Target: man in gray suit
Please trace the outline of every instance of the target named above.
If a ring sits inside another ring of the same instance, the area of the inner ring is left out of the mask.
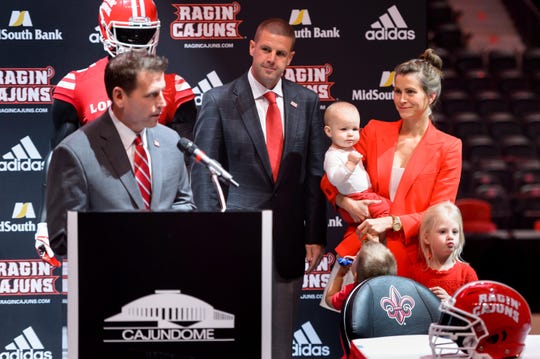
[[[295,37],[293,28],[284,19],[266,19],[258,26],[254,39],[250,41],[249,52],[253,59],[251,67],[247,73],[229,83],[205,92],[194,132],[194,141],[208,156],[218,160],[241,186],[225,188],[227,210],[273,210],[273,249],[274,264],[272,328],[272,359],[291,359],[291,352],[296,309],[300,296],[306,260],[308,273],[317,266],[322,256],[326,242],[326,201],[319,185],[323,172],[323,160],[326,147],[318,95],[309,89],[282,78],[282,74],[293,58]],[[275,91],[283,128],[283,145],[281,159],[276,179],[273,175],[266,143],[266,110],[270,104],[263,95],[269,91]],[[198,210],[217,212],[220,208],[219,197],[204,166],[197,164],[192,167],[193,193]]]
[[[48,173],[46,199],[47,221],[51,246],[57,254],[63,255],[67,254],[66,225],[67,211],[148,210],[169,210],[190,211],[196,208],[193,201],[189,177],[182,152],[176,147],[180,137],[175,131],[158,123],[158,118],[165,104],[163,93],[165,86],[164,73],[168,64],[167,58],[132,50],[112,58],[107,65],[104,78],[107,94],[112,103],[109,109],[101,117],[82,127],[62,141],[53,152]],[[141,136],[150,166],[151,188],[151,199],[148,209],[144,202],[134,172],[134,141],[137,135]]]

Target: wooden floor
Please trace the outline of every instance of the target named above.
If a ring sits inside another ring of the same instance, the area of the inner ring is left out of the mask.
[[[533,313],[532,318],[532,328],[530,334],[540,334],[540,313]]]

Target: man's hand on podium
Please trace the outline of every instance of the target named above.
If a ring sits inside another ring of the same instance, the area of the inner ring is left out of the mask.
[[[61,263],[55,257],[54,251],[53,251],[50,246],[47,225],[45,222],[38,223],[38,227],[35,236],[35,247],[38,254],[42,260],[46,262],[53,267],[60,267]]]

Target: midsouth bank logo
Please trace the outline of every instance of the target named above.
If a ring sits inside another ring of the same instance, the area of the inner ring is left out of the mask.
[[[380,80],[378,85],[383,89],[365,89],[353,90],[352,96],[352,100],[364,101],[365,100],[371,101],[386,100],[393,100],[393,85],[395,73],[394,71],[382,71]]]
[[[30,202],[22,203],[24,202],[17,202],[14,206],[12,216],[12,218],[16,219],[25,218],[36,218],[35,211],[34,212],[33,204]]]
[[[31,202],[17,202],[14,206],[12,216],[11,215],[12,220],[0,221],[0,232],[36,232],[37,227],[32,219],[35,219],[36,217],[33,205]],[[19,220],[21,219],[29,219],[21,223]]]
[[[237,18],[241,8],[238,2],[214,4],[172,4],[176,9],[175,14],[177,18],[171,22],[170,29],[170,35],[172,39],[177,40],[239,40],[244,38],[239,31],[239,25],[244,21]]]
[[[292,9],[289,20],[289,24],[294,26],[303,25],[305,26],[295,30],[295,34],[296,38],[340,38],[340,29],[334,26],[330,29],[323,29],[319,27],[315,26],[311,27],[312,23],[309,13],[308,9]]]
[[[375,41],[382,40],[414,40],[416,36],[414,30],[409,30],[407,24],[398,9],[397,6],[393,5],[383,14],[379,18],[379,19],[371,24],[371,30],[366,31],[365,36],[366,39]]]
[[[302,327],[294,332],[292,357],[330,357],[330,350],[329,346],[323,344],[319,336],[309,320],[300,326]]]
[[[18,144],[14,145],[11,149],[3,155],[0,161],[0,172],[41,172],[44,167],[44,163],[40,154],[28,135],[20,140]]]
[[[22,331],[20,335],[16,335],[11,342],[4,346],[4,351],[0,352],[0,359],[6,358],[7,359],[49,359],[53,358],[52,351],[45,350],[44,346],[32,327],[30,326]]]
[[[154,294],[148,295],[134,300],[122,306],[121,312],[104,320],[104,342],[201,342],[224,341],[235,341],[234,335],[235,315],[215,309],[212,305],[192,296],[181,294],[179,290],[156,290]]]
[[[25,10],[12,10],[9,22],[9,28],[0,28],[0,40],[17,41],[21,40],[24,41],[31,40],[46,41],[63,40],[62,32],[58,29],[48,30],[34,28],[29,11]]]

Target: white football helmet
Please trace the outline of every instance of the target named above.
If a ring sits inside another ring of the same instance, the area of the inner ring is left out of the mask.
[[[148,53],[155,54],[159,38],[160,22],[158,18],[157,9],[153,0],[105,0],[99,8],[99,12],[98,19],[100,31],[100,39],[103,44],[105,50],[113,57],[120,53],[132,50],[146,50]]]

